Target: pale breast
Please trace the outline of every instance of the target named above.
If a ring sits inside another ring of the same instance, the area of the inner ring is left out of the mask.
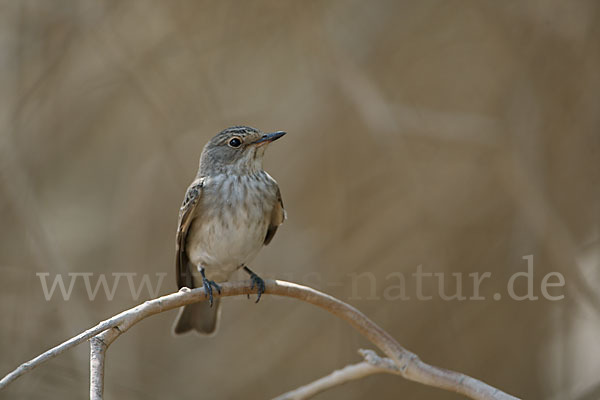
[[[243,176],[221,175],[205,179],[197,216],[189,227],[186,248],[190,261],[196,265],[203,265],[209,279],[224,280],[241,265],[250,263],[263,245],[273,208],[277,199],[277,187],[275,181],[264,172]]]

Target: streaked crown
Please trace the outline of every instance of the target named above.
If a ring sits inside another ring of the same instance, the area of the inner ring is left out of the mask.
[[[268,134],[254,128],[246,126],[233,126],[222,131],[212,138],[204,147],[200,160],[199,176],[208,176],[222,174],[235,174],[239,175],[253,173],[262,170],[262,163],[265,150],[269,143],[285,135],[285,132],[280,131]]]

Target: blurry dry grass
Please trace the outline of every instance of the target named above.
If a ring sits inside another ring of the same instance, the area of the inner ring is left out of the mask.
[[[354,304],[428,362],[465,372],[527,399],[597,399],[600,395],[599,296],[600,144],[600,4],[594,1],[563,2],[558,0],[514,2],[476,1],[310,1],[210,2],[188,1],[4,1],[0,1],[0,365],[2,373],[101,319],[136,304],[127,290],[118,291],[114,301],[89,301],[82,285],[76,287],[71,301],[45,301],[35,272],[169,272],[160,293],[173,291],[174,232],[179,204],[205,141],[225,126],[247,124],[266,130],[283,129],[291,133],[269,150],[265,166],[280,184],[290,219],[253,264],[258,273],[314,285],[346,301],[351,295],[351,273],[369,271],[377,277],[379,296],[387,284],[385,277],[398,270],[408,275],[419,265],[432,272],[493,272],[485,292],[502,291],[510,274],[524,269],[523,255],[534,254],[538,286],[543,274],[558,270],[567,277],[566,299],[558,302],[474,301],[418,301],[352,300]],[[222,329],[216,339],[172,338],[168,332],[174,313],[148,320],[123,337],[108,353],[107,398],[196,398],[200,390],[209,398],[268,398],[357,360],[355,350],[366,343],[324,312],[284,300],[265,298],[259,305],[231,299],[224,308]],[[82,348],[23,378],[0,397],[63,399],[83,397],[87,391],[87,349]],[[389,376],[375,376],[319,396],[324,399],[399,398],[459,398]],[[411,327],[399,323],[401,317],[416,321]]]

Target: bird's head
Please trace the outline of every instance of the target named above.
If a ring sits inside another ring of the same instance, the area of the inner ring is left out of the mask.
[[[272,133],[264,133],[256,129],[245,126],[235,126],[222,131],[211,139],[204,148],[200,160],[200,173],[204,175],[210,175],[222,173],[233,174],[247,174],[262,170],[262,162],[265,151],[268,144],[284,136],[287,132],[279,131]]]

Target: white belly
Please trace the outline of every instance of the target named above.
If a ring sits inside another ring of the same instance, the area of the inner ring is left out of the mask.
[[[208,220],[195,220],[188,238],[187,245],[188,257],[194,265],[204,267],[208,278],[214,280],[223,281],[228,279],[230,275],[242,265],[250,263],[255,257],[263,245],[267,229],[266,219],[264,217],[261,222],[256,218],[250,218],[238,215],[239,224],[229,223],[224,223],[215,218]]]

